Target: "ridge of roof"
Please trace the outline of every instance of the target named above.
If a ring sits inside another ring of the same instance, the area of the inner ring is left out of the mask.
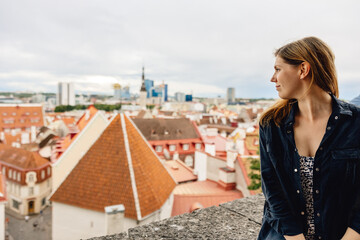
[[[131,155],[130,150],[128,137],[126,127],[126,125],[123,112],[120,114],[121,120],[122,128],[124,139],[125,149],[127,156],[128,165],[130,174],[131,183],[133,191],[134,198],[136,211],[137,217],[137,219],[141,219],[141,211],[139,203],[139,199],[136,185],[135,178],[134,170],[133,168]]]
[[[106,206],[121,204],[125,205],[125,217],[134,219],[141,220],[153,214],[160,209],[169,197],[176,185],[173,179],[161,162],[156,154],[142,135],[129,118],[125,115],[117,114],[112,119],[101,135],[73,169],[51,198],[51,201],[62,203],[91,210],[103,212]],[[129,157],[130,155],[132,167],[129,167]],[[131,176],[130,168],[133,172],[133,180]],[[128,147],[126,147],[125,139],[128,141]],[[124,134],[124,128],[126,131],[126,137]]]

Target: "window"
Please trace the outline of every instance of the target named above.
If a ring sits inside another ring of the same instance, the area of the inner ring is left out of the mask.
[[[34,187],[29,187],[29,196],[32,196],[34,193]]]
[[[12,112],[12,115],[15,116],[16,116],[16,112]]]
[[[17,177],[17,181],[19,181],[20,183],[21,179],[21,174],[22,173],[18,172]]]
[[[176,145],[173,144],[169,146],[169,151],[175,151],[176,149]]]
[[[183,144],[183,150],[189,150],[189,144]]]
[[[20,202],[16,201],[17,200],[12,199],[12,204],[13,208],[18,209],[19,209]]]
[[[5,112],[3,112],[3,116],[7,116],[7,113]]]
[[[2,173],[5,177],[6,173],[6,169],[3,165],[2,169]]]
[[[51,172],[50,171],[50,167],[48,167],[47,170],[47,175],[50,176]]]
[[[20,119],[20,123],[24,123],[25,121],[25,119]]]
[[[46,203],[46,200],[45,196],[42,200],[42,205],[43,207]]]
[[[162,146],[161,145],[157,145],[155,148],[156,153],[157,152],[161,152],[162,150]]]
[[[12,176],[12,169],[9,169],[8,174],[8,178],[10,178],[11,180]]]
[[[44,179],[45,177],[45,170],[42,170],[41,173],[41,179]]]
[[[17,176],[17,172],[15,171],[14,170],[12,179],[15,180],[16,180]]]
[[[195,145],[195,149],[200,150],[202,145],[201,143],[196,143]]]
[[[36,112],[33,113],[34,115],[38,115],[38,113]]]

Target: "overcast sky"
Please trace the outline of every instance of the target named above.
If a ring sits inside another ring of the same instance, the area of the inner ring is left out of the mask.
[[[355,0],[351,1],[278,0],[274,1],[268,0],[243,1],[239,0],[146,0],[142,1],[134,0],[66,0],[56,1],[42,0],[36,1],[30,0],[0,1],[0,91],[37,91],[56,92],[58,81],[75,82],[76,92],[113,94],[112,84],[119,83],[123,86],[129,85],[131,92],[138,92],[141,84],[141,69],[144,64],[146,78],[154,80],[157,85],[163,82],[168,83],[170,96],[179,91],[203,97],[225,96],[227,87],[236,87],[236,97],[278,97],[274,86],[269,80],[273,72],[274,59],[273,50],[290,41],[311,35],[318,36],[331,46],[335,54],[338,73],[341,98],[351,100],[360,94],[360,2]]]

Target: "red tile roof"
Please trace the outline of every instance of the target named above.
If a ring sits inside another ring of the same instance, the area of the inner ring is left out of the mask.
[[[63,138],[59,139],[57,143],[57,148],[55,153],[54,154],[53,159],[58,159],[61,155],[71,144],[91,120],[98,111],[93,105],[90,105],[87,109],[85,113],[82,115],[73,128],[70,128],[70,133]]]
[[[200,203],[204,208],[217,205],[237,199],[243,197],[243,195],[240,191],[236,190],[226,190],[217,183],[210,180],[200,181],[188,183],[177,185],[174,191],[174,200],[172,212],[172,216],[183,214],[191,211],[192,206],[196,203]]]
[[[169,160],[165,162],[165,165],[170,173],[178,184],[179,183],[190,181],[194,181],[197,180],[197,176],[193,174],[193,170],[187,166],[182,162],[177,160]]]
[[[221,135],[211,136],[205,136],[207,135],[203,136],[202,137],[205,144],[208,143],[215,144],[215,148],[216,152],[225,152],[226,150],[226,138],[222,137]]]
[[[0,132],[4,129],[26,128],[30,128],[32,126],[40,127],[44,125],[43,109],[41,105],[31,104],[22,104],[18,105],[12,104],[0,104]]]
[[[0,202],[5,201],[6,201],[6,192],[5,181],[5,177],[0,171]],[[0,165],[0,169],[2,169],[1,164]]]
[[[23,149],[17,148],[12,147],[4,144],[0,144],[0,161],[5,164],[9,164],[18,168],[25,169],[23,170],[30,169],[36,169],[42,167],[46,165],[49,165],[49,161],[43,158],[36,152],[31,152]]]
[[[170,195],[176,184],[152,149],[135,126],[132,121],[123,115],[116,115],[102,134],[76,166],[63,183],[53,195],[50,201],[59,202],[84,208],[103,212],[106,206],[121,204],[125,205],[125,216],[131,218],[139,220],[148,215],[161,208],[161,207]]]

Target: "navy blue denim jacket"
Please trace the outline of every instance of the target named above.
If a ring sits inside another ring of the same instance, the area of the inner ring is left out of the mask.
[[[313,177],[313,189],[315,228],[316,239],[339,240],[344,234],[348,226],[360,234],[360,108],[339,100],[331,94],[332,98],[332,113],[328,121],[325,134],[315,155]],[[306,232],[305,200],[303,196],[301,187],[299,157],[294,140],[293,127],[295,114],[299,106],[295,102],[288,117],[283,120],[279,128],[272,122],[266,126],[260,126],[260,146],[262,189],[265,196],[264,216],[258,240],[274,240],[285,239],[282,235],[295,235]]]

